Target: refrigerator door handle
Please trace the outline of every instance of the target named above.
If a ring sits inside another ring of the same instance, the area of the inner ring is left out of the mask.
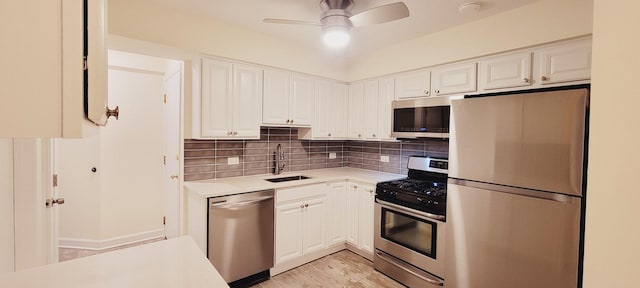
[[[550,192],[507,186],[493,184],[461,179],[449,178],[448,184],[463,186],[499,192],[524,196],[571,204],[578,203],[580,202],[580,197]]]

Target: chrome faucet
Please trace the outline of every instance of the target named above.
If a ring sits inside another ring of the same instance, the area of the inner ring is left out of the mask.
[[[278,144],[274,153],[275,159],[275,174],[277,175],[281,173],[284,169],[285,165],[285,163],[283,163],[281,164],[280,162],[285,160],[284,153],[282,150],[282,148],[281,144]]]

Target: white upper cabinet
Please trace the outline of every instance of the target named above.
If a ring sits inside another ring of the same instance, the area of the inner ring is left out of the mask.
[[[378,129],[378,96],[379,98],[378,81],[376,80],[370,80],[364,82],[364,93],[362,106],[363,118],[361,119],[362,123],[362,133],[364,139],[369,140],[376,140],[379,138]]]
[[[349,85],[348,106],[348,137],[352,139],[363,139],[363,116],[364,110],[363,106],[364,96],[364,82],[357,82]]]
[[[378,116],[377,114],[378,122],[378,138],[381,140],[395,140],[391,135],[392,129],[392,103],[394,99],[395,92],[394,83],[394,77],[386,77],[378,80]]]
[[[532,52],[521,52],[487,59],[480,61],[480,73],[479,82],[480,90],[487,90],[504,88],[530,86],[531,84],[531,66]]]
[[[107,90],[106,0],[89,0],[86,12],[81,1],[41,0],[29,1],[0,1],[0,44],[1,48],[0,61],[3,67],[0,71],[2,103],[0,107],[0,137],[17,138],[77,138],[97,133],[96,125],[106,125]],[[88,39],[84,40],[86,28]],[[85,78],[85,57],[87,73]]]
[[[274,70],[265,70],[264,75],[263,114],[262,124],[288,125],[290,121],[289,112],[289,107],[290,103],[289,99],[290,79],[290,73],[284,71]]]
[[[296,125],[310,126],[313,118],[313,107],[312,107],[314,99],[315,79],[308,77],[295,74],[291,76],[290,86],[291,98],[290,112],[291,124]]]
[[[395,98],[398,99],[412,98],[430,96],[431,94],[431,73],[429,69],[423,69],[419,70],[401,73],[395,76]]]
[[[273,70],[265,70],[264,74],[263,117],[262,123],[265,125],[288,126],[310,126],[313,118],[312,104],[314,103],[315,81],[313,78],[283,71]]]
[[[477,73],[476,62],[468,63],[454,64],[437,67],[432,69],[432,96],[459,94],[467,92],[473,92],[477,90]]]
[[[317,80],[315,86],[316,93],[315,94],[314,119],[312,131],[313,139],[343,139],[347,137],[347,127],[348,85],[322,80]],[[308,139],[308,136],[303,136],[302,138]]]
[[[571,42],[547,47],[536,52],[539,63],[539,80],[542,85],[555,83],[590,79],[591,71],[591,56],[592,52],[590,39]]]
[[[200,118],[196,117],[193,121],[200,123],[200,129],[194,129],[194,138],[209,139],[258,139],[260,135],[260,128],[262,105],[261,97],[262,87],[262,72],[260,68],[254,66],[238,64],[225,61],[203,58],[201,68],[201,77]]]

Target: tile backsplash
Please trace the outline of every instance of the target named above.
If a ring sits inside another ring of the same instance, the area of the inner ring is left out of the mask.
[[[448,157],[448,142],[440,140],[406,140],[395,142],[339,141],[329,141],[299,140],[297,128],[262,127],[260,139],[252,140],[184,140],[185,152],[184,169],[185,181],[212,179],[274,173],[274,153],[279,143],[285,155],[283,172],[288,172],[340,167],[346,166],[379,171],[403,174],[407,173],[406,166],[410,155]],[[381,156],[389,156],[389,162],[380,162]],[[329,159],[329,153],[336,153],[336,159]],[[230,164],[228,160],[237,157],[238,162]]]

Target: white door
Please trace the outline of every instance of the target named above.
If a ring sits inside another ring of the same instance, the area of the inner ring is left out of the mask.
[[[326,213],[326,206],[325,197],[303,201],[305,206],[303,216],[304,217],[303,240],[303,254],[305,255],[312,252],[323,250],[326,246],[326,223],[325,219]]]
[[[289,110],[290,78],[290,74],[286,72],[275,70],[265,70],[264,73],[263,83],[264,87],[263,102],[263,114],[262,123],[266,124],[283,125],[288,125],[291,119],[289,117]]]
[[[233,104],[232,102],[233,68],[231,63],[207,59],[202,59],[201,118],[201,137],[229,137],[232,129],[232,114]]]
[[[164,203],[165,207],[164,229],[166,238],[172,238],[180,236],[180,212],[182,205],[180,190],[180,185],[181,181],[179,178],[180,164],[180,107],[182,91],[182,63],[176,63],[173,70],[168,72],[165,78],[165,90],[163,112],[164,153],[165,173],[165,199]]]
[[[13,139],[0,139],[0,273],[10,272],[14,272],[14,203],[13,180]]]
[[[291,121],[292,122],[289,124],[310,126],[313,118],[313,114],[314,86],[315,82],[313,78],[297,75],[291,75],[291,84],[290,95],[291,103],[289,109],[289,113]]]
[[[276,242],[275,253],[276,259],[275,258],[276,265],[302,256],[302,248],[303,218],[302,214],[303,208],[303,202],[296,202],[294,203],[281,205],[277,205],[275,215],[276,219],[275,232]]]
[[[364,85],[361,81],[360,83],[349,84],[348,107],[348,137],[352,139],[362,139],[364,135],[363,134],[363,117]]]
[[[245,139],[256,139],[260,138],[260,126],[262,118],[262,71],[260,68],[253,66],[234,64],[233,73],[233,109],[229,112],[232,113],[233,131],[234,137],[239,137]]]
[[[44,202],[53,196],[52,181],[52,172],[51,139],[14,139],[14,163],[13,167],[14,185],[14,212],[15,234],[14,251],[15,269],[20,270],[57,262],[57,233],[55,224],[57,220],[55,211],[58,205],[47,207]]]

